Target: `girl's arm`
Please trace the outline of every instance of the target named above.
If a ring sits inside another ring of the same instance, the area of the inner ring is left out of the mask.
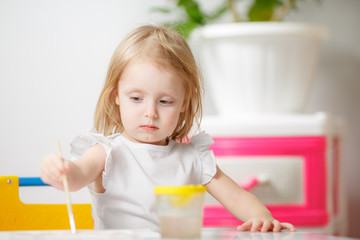
[[[80,189],[88,184],[92,182],[98,183],[100,179],[100,184],[95,184],[101,186],[101,175],[104,168],[106,156],[106,152],[103,146],[99,144],[95,144],[88,149],[80,158],[74,161],[63,161],[58,155],[54,154],[45,157],[42,162],[41,167],[41,179],[45,182],[60,190],[63,190],[63,183],[62,178],[65,173],[68,179],[70,191],[76,191]]]
[[[262,202],[253,195],[242,188],[235,182],[217,167],[217,172],[213,179],[206,185],[208,192],[216,199],[231,213],[240,220],[244,222],[242,225],[238,226],[238,230],[245,231],[251,230],[252,231],[263,231],[261,232],[272,231],[277,232],[283,229],[288,229],[291,231],[296,231],[293,225],[289,223],[281,223],[272,217],[272,215]]]

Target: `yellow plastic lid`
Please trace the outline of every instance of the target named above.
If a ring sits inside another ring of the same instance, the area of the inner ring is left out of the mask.
[[[155,190],[155,194],[188,194],[199,193],[203,193],[206,191],[206,187],[202,185],[185,185],[181,186],[159,186],[155,187],[154,192]]]

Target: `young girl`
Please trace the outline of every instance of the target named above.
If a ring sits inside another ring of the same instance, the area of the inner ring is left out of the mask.
[[[283,229],[295,230],[294,226],[288,223],[281,223],[275,219],[263,204],[252,194],[244,190],[217,167],[214,155],[208,148],[213,142],[210,136],[203,132],[189,138],[194,122],[199,126],[202,113],[202,91],[201,76],[191,51],[185,40],[178,33],[161,27],[143,26],[136,29],[125,38],[116,50],[111,60],[104,87],[98,101],[95,113],[95,130],[75,138],[71,145],[71,153],[77,159],[64,162],[55,154],[44,157],[41,168],[41,180],[63,191],[62,177],[65,173],[68,178],[70,191],[76,191],[87,185],[92,198],[94,223],[96,229],[126,228],[149,228],[158,231],[158,223],[155,206],[154,187],[158,185],[179,185],[198,184],[205,185],[208,192],[236,217],[245,223],[237,228],[243,231],[272,231],[277,232]]]

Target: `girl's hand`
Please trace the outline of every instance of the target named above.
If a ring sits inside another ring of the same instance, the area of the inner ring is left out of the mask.
[[[239,231],[244,231],[259,232],[257,231],[266,232],[271,231],[275,232],[279,232],[286,229],[290,230],[291,232],[295,232],[296,230],[294,226],[292,224],[288,223],[280,223],[278,220],[274,219],[271,220],[267,219],[251,219],[236,228]]]
[[[47,156],[43,159],[41,166],[41,178],[43,182],[49,184],[58,189],[63,190],[63,177],[69,170],[69,162],[62,159],[56,154],[52,154]]]

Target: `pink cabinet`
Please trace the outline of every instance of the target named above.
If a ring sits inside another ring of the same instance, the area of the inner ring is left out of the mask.
[[[283,115],[247,116],[224,119],[213,117],[205,118],[202,125],[203,129],[214,137],[214,143],[211,147],[216,157],[219,167],[234,180],[254,194],[265,203],[277,220],[293,223],[296,227],[311,229],[315,231],[327,233],[339,233],[345,230],[338,224],[345,221],[344,194],[340,195],[341,174],[340,170],[341,164],[339,154],[341,140],[341,125],[334,118],[322,113],[310,115]],[[204,226],[226,227],[239,225],[241,222],[234,217],[215,200],[207,194],[204,212]]]

